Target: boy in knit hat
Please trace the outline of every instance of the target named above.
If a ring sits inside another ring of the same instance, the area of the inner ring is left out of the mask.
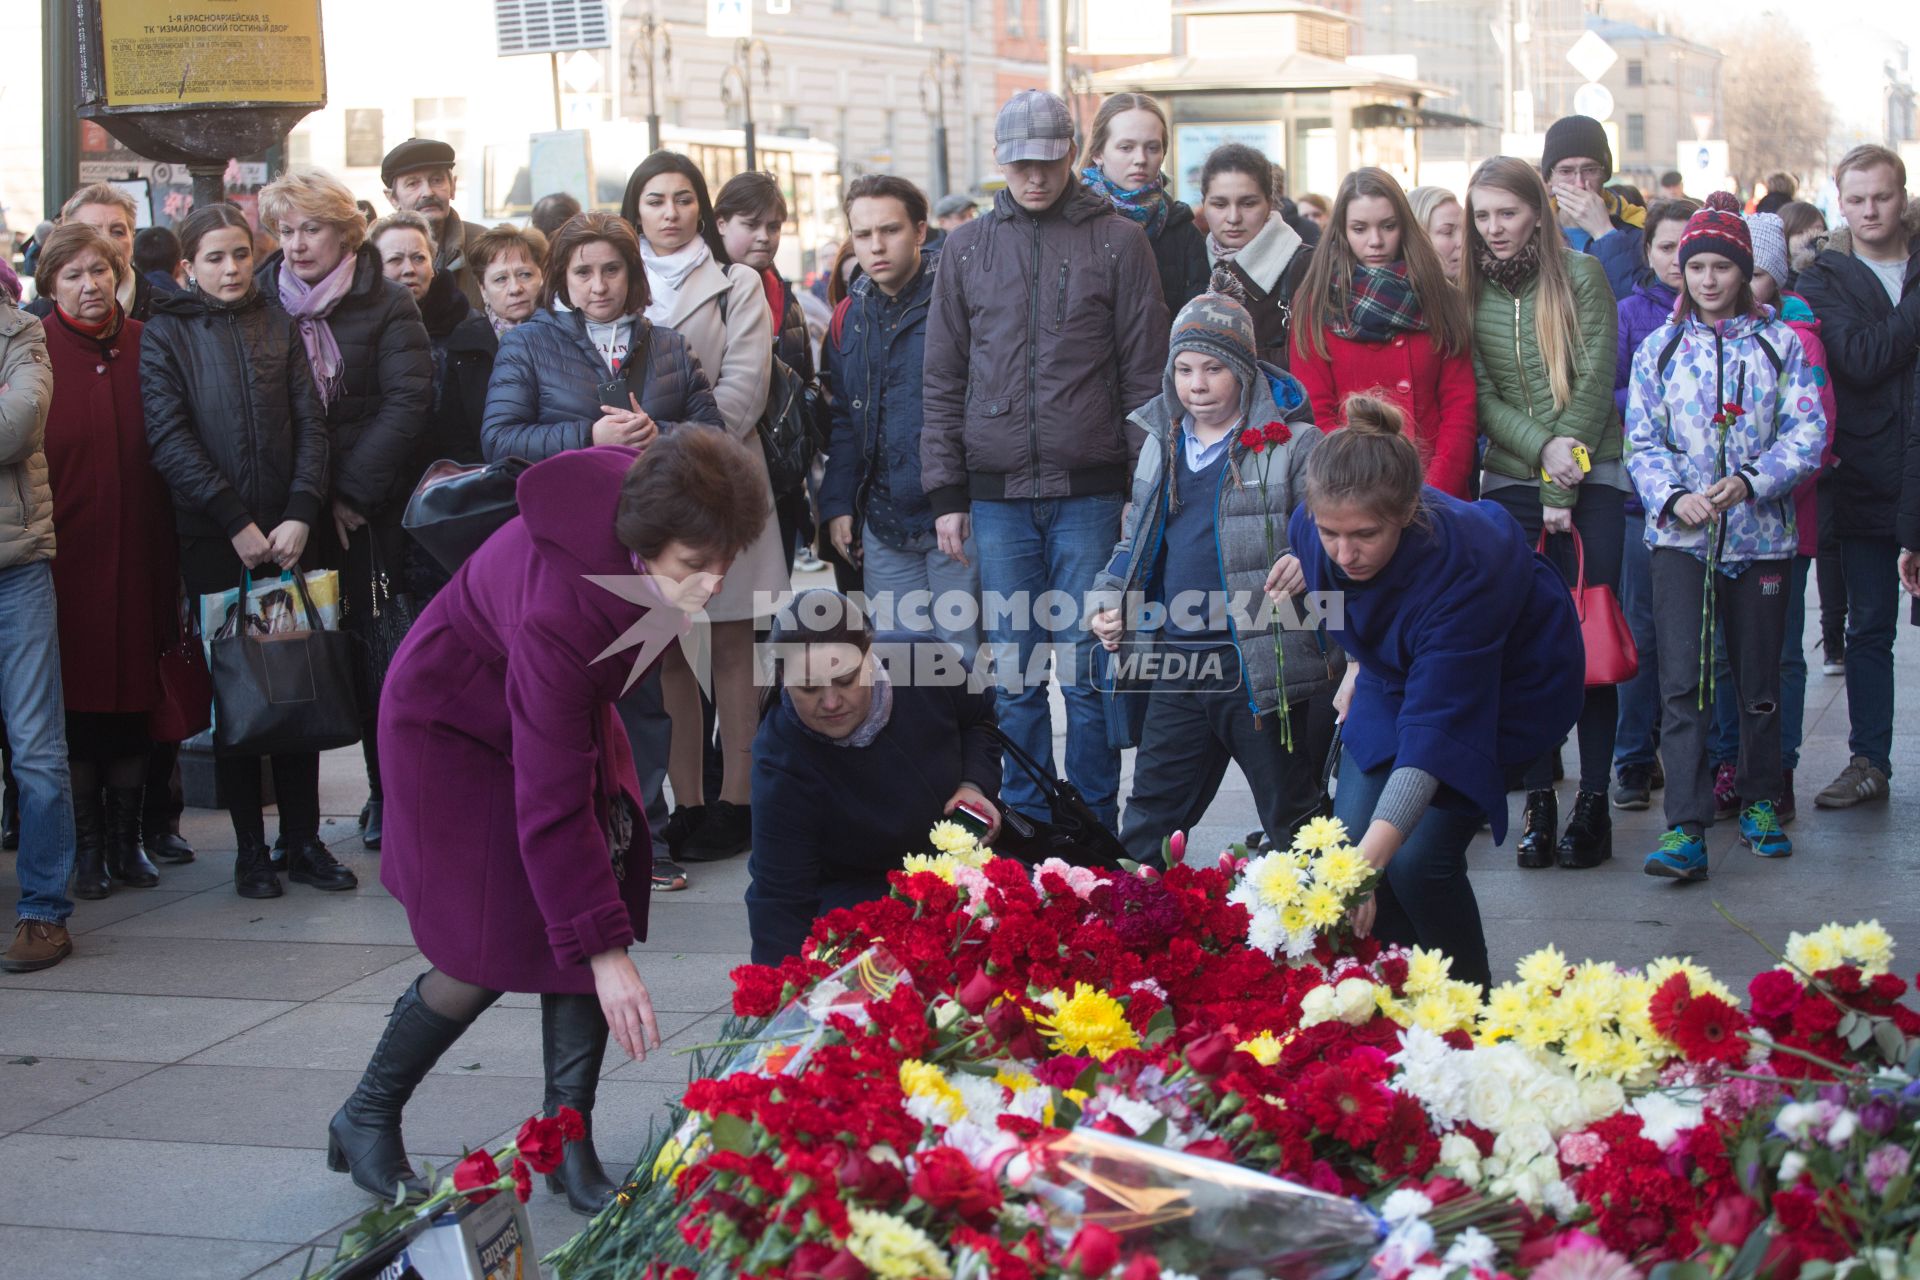
[[[1540,172],[1554,199],[1557,217],[1569,247],[1600,259],[1617,299],[1629,297],[1637,283],[1646,210],[1605,187],[1613,172],[1612,150],[1603,124],[1589,116],[1573,115],[1556,120],[1545,134]]]
[[[1295,598],[1303,584],[1298,564],[1288,553],[1286,522],[1304,494],[1306,460],[1319,439],[1306,391],[1288,373],[1257,359],[1253,321],[1243,304],[1224,294],[1206,292],[1183,308],[1173,325],[1162,393],[1129,418],[1146,435],[1132,483],[1130,515],[1107,568],[1095,579],[1093,632],[1115,659],[1116,679],[1104,682],[1114,737],[1139,746],[1121,837],[1133,859],[1158,865],[1165,840],[1201,819],[1230,759],[1246,774],[1269,841],[1282,848],[1317,806],[1323,751],[1310,746],[1305,702],[1329,694],[1341,674],[1340,658],[1315,626],[1311,604]]]
[[[1647,875],[1686,880],[1707,878],[1706,830],[1716,817],[1707,735],[1716,700],[1713,647],[1722,636],[1737,692],[1740,841],[1762,858],[1781,858],[1792,853],[1776,808],[1782,787],[1781,661],[1790,596],[1788,581],[1799,543],[1793,515],[1793,490],[1816,471],[1827,430],[1818,381],[1798,335],[1774,311],[1755,305],[1753,238],[1732,197],[1721,191],[1689,220],[1678,251],[1684,289],[1674,319],[1646,338],[1634,358],[1626,416],[1627,466],[1646,511],[1659,682],[1663,711],[1660,753],[1667,781],[1664,797],[1668,830],[1643,865]]]

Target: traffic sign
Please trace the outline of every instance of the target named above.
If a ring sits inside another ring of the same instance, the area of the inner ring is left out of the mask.
[[[1614,97],[1604,85],[1596,82],[1585,84],[1575,91],[1572,101],[1575,112],[1598,121],[1606,121],[1611,115],[1615,105]]]
[[[1566,55],[1567,60],[1588,82],[1597,81],[1618,61],[1619,56],[1606,41],[1593,30],[1588,30],[1571,46]]]

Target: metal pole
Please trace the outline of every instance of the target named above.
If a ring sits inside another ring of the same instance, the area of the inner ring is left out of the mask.
[[[934,170],[935,200],[943,199],[951,190],[948,138],[948,128],[942,119],[935,125],[934,132],[935,163]]]
[[[195,163],[188,166],[192,181],[192,198],[195,210],[211,207],[223,203],[226,198],[224,179],[227,161],[209,164]]]
[[[550,52],[550,68],[552,81],[555,130],[564,128],[561,79],[561,74],[557,52]]]
[[[1502,103],[1500,117],[1502,130],[1509,134],[1516,130],[1514,94],[1516,90],[1515,0],[1503,0],[1501,14],[1504,36],[1502,51]]]
[[[1044,0],[1044,17],[1046,26],[1048,91],[1064,98],[1067,92],[1067,42],[1066,33],[1067,21],[1066,0]]]
[[[79,96],[77,77],[78,44],[73,7],[64,0],[42,0],[43,101],[43,218],[51,220],[69,195],[79,186],[78,119],[71,108]]]
[[[752,117],[749,97],[748,113],[743,128],[746,169],[751,172],[758,169],[755,126]]]

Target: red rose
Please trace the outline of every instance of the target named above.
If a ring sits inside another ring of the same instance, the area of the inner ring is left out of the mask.
[[[985,1024],[990,1035],[1004,1045],[1013,1057],[1026,1061],[1040,1061],[1049,1055],[1045,1042],[1029,1021],[1023,1009],[1017,1003],[1005,1002],[991,1008],[985,1015]]]
[[[978,1015],[984,1012],[996,997],[1002,994],[1002,985],[990,977],[982,969],[977,971],[956,991],[956,1000],[969,1014]]]
[[[530,1117],[521,1127],[515,1141],[521,1155],[535,1171],[544,1174],[553,1172],[560,1165],[564,1143],[564,1123],[557,1118]]]
[[[894,1204],[906,1194],[906,1180],[902,1171],[890,1163],[873,1159],[861,1151],[842,1148],[833,1166],[835,1179],[846,1193],[856,1199],[885,1206]]]
[[[1121,1280],[1160,1280],[1161,1270],[1157,1261],[1151,1254],[1137,1253],[1129,1261],[1122,1274]]]
[[[1240,434],[1240,444],[1249,451],[1256,454],[1262,452],[1266,444],[1266,437],[1260,428],[1246,427]]]
[[[1270,421],[1264,426],[1263,437],[1268,444],[1279,445],[1287,443],[1291,437],[1291,430],[1284,422],[1276,421]]]
[[[1203,1077],[1215,1077],[1224,1070],[1235,1049],[1233,1040],[1223,1033],[1217,1031],[1201,1037],[1188,1047],[1185,1053],[1186,1064]]]
[[[843,1246],[836,1250],[831,1246],[808,1240],[798,1246],[787,1270],[788,1280],[865,1280],[869,1273],[867,1269],[851,1251]]]
[[[516,1197],[523,1204],[529,1201],[532,1193],[532,1171],[527,1162],[517,1157],[512,1161],[511,1169]]]
[[[468,1154],[456,1165],[453,1175],[455,1189],[469,1194],[469,1199],[476,1204],[484,1203],[497,1193],[496,1183],[500,1180],[501,1174],[491,1153],[483,1149]]]
[[[1766,1216],[1758,1205],[1744,1194],[1729,1194],[1721,1197],[1714,1205],[1705,1228],[1707,1240],[1712,1243],[1737,1246],[1743,1245],[1760,1227]]]
[[[1119,1236],[1105,1227],[1090,1224],[1081,1228],[1070,1243],[1063,1261],[1068,1272],[1089,1278],[1104,1276],[1118,1264],[1120,1252]]]
[[[993,1214],[1001,1204],[1001,1193],[995,1181],[972,1164],[963,1153],[950,1146],[939,1146],[921,1154],[915,1160],[915,1172],[910,1185],[913,1194],[937,1211],[951,1213],[972,1225],[983,1227],[989,1225]]]

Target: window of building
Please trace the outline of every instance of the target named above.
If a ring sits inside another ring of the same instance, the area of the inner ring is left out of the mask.
[[[934,24],[940,22],[940,7],[939,0],[922,0],[921,7],[921,16],[924,24]]]
[[[1644,83],[1644,65],[1641,60],[1633,59],[1626,62],[1626,82],[1629,87],[1641,87]]]
[[[346,108],[343,113],[345,130],[344,163],[346,167],[379,167],[385,154],[383,115],[382,109]]]
[[[1026,0],[1005,0],[1005,25],[1008,34],[1016,37],[1023,36],[1025,25],[1024,21]]]
[[[1626,146],[1629,151],[1634,152],[1645,151],[1646,145],[1645,115],[1634,113],[1627,115]]]
[[[286,149],[287,166],[291,169],[299,169],[311,167],[313,163],[312,154],[312,135],[307,129],[297,129],[288,134]]]

